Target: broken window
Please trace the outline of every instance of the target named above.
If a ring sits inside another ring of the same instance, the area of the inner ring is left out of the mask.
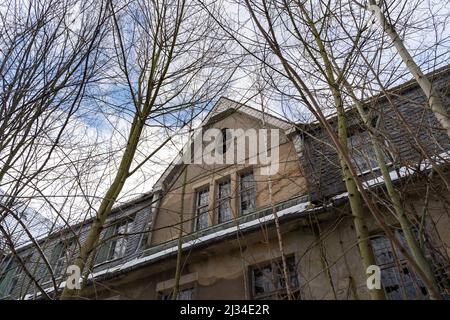
[[[209,196],[209,192],[208,188],[203,190],[197,192],[196,206],[196,208],[195,231],[200,230],[208,227],[208,218]]]
[[[254,179],[253,172],[251,172],[240,175],[239,192],[240,214],[244,215],[254,211],[256,209],[255,192],[255,183]]]
[[[231,211],[230,201],[231,191],[231,187],[230,180],[228,180],[218,184],[217,197],[217,204],[218,222],[220,223],[228,221],[232,218]]]
[[[420,278],[416,275],[408,264],[404,257],[393,245],[389,239],[385,236],[377,236],[371,240],[377,264],[381,270],[381,280],[387,298],[393,300],[408,299],[426,299],[428,296],[425,286]],[[396,235],[402,243],[406,243],[401,232],[396,232]]]
[[[113,240],[110,251],[109,258],[111,260],[122,258],[125,254],[127,248],[128,240],[127,233],[131,232],[132,226],[132,221],[126,221],[126,220],[121,222],[115,226],[115,234],[117,237]]]
[[[102,244],[97,252],[96,261],[97,264],[107,261],[115,260],[124,257],[127,249],[128,242],[128,238],[127,234],[132,230],[133,220],[129,218],[127,218],[107,227],[102,238]]]
[[[266,264],[261,267],[251,267],[252,289],[252,295],[254,299],[287,299],[286,281],[283,270],[283,265],[281,259],[274,262]],[[290,292],[295,296],[291,298],[299,298],[299,285],[297,269],[294,255],[286,258],[289,286]]]

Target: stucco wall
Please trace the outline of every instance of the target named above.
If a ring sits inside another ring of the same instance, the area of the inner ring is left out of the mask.
[[[231,203],[231,210],[234,216],[238,215],[237,191],[238,187],[238,175],[241,170],[253,168],[256,185],[256,204],[257,210],[271,205],[268,185],[268,176],[261,174],[261,163],[249,164],[247,159],[247,164],[223,165],[213,165],[191,164],[187,166],[187,173],[184,200],[184,221],[183,230],[187,233],[191,232],[194,224],[194,206],[196,190],[203,187],[209,187],[210,197],[209,225],[217,223],[213,189],[217,182],[230,177],[232,194]],[[271,176],[272,182],[272,202],[277,203],[306,193],[305,180],[293,145],[280,130],[279,168],[278,173]],[[153,245],[167,241],[178,237],[180,216],[183,180],[185,176],[180,172],[173,184],[162,198],[159,210],[155,220],[151,243]],[[254,129],[263,128],[261,121],[237,112],[215,123],[211,127],[216,128],[245,129]],[[248,150],[248,143],[245,148]]]

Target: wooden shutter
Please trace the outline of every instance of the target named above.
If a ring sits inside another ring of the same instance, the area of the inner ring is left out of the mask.
[[[11,257],[6,265],[6,268],[3,270],[2,275],[0,278],[0,297],[3,297],[9,295],[10,288],[11,282],[18,266],[17,262],[16,261],[13,257]]]

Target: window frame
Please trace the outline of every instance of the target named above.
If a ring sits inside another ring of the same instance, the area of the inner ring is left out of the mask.
[[[1,266],[2,267],[0,279],[0,284],[4,286],[4,281],[8,281],[5,285],[5,290],[4,294],[0,295],[0,300],[3,298],[9,297],[13,294],[14,290],[22,276],[22,266],[17,260],[14,256],[10,256],[5,264],[4,263],[5,267]],[[21,260],[26,264],[28,260],[32,256],[30,255]]]
[[[424,300],[429,299],[429,293],[421,290],[427,290],[423,282],[408,263],[407,259],[403,257],[396,247],[393,244],[390,239],[383,234],[378,233],[371,236],[370,238],[374,253],[376,263],[380,267],[381,275],[382,287],[388,300],[400,300],[420,299]],[[392,286],[386,286],[391,282],[383,279],[383,275],[386,276],[394,276],[398,286],[398,292],[399,298],[395,297],[396,293],[389,289]],[[381,254],[387,254],[392,252],[392,261],[384,262],[380,261],[379,258]],[[406,281],[410,281],[413,289],[415,290],[415,296],[409,296],[409,295]],[[402,242],[406,242],[401,231],[396,230],[394,235]],[[383,248],[385,253],[379,253],[380,250],[374,242],[380,240],[382,241]],[[409,280],[405,278],[405,274],[409,274]]]
[[[245,170],[241,172],[238,173],[238,199],[239,215],[241,216],[249,214],[257,210],[256,199],[256,192],[257,194],[256,185],[257,185],[255,179],[254,171],[255,170],[251,169],[249,170]],[[242,195],[250,190],[252,190],[252,195],[253,203],[254,207],[253,210],[243,213],[242,206]],[[242,187],[242,183],[243,179],[241,178],[248,175],[252,175],[253,182],[253,186],[252,187],[248,187],[244,189]]]
[[[107,227],[105,227],[106,233],[109,228],[113,228],[112,235],[104,234],[101,240],[104,242],[97,251],[95,259],[99,259],[98,256],[102,249],[103,244],[106,248],[106,253],[104,261],[99,261],[95,263],[95,267],[108,263],[122,259],[126,256],[126,252],[129,244],[128,234],[132,229],[134,225],[134,216],[127,216],[116,220],[111,222],[111,224]],[[118,240],[122,243],[123,252],[121,256],[114,257]],[[118,237],[118,229],[122,226],[126,226],[124,233],[125,235]]]
[[[363,176],[380,169],[376,157],[375,151],[371,142],[369,129],[365,128],[358,124],[349,127],[347,138],[347,147],[349,151],[350,159],[357,172],[358,176]],[[393,154],[389,150],[388,146],[388,142],[384,140],[382,145],[380,145],[381,150],[385,158],[385,162],[387,166],[391,166],[393,164],[394,158]],[[377,118],[373,118],[371,122],[372,122]],[[356,139],[355,143],[352,142]],[[373,166],[371,162],[373,162]]]
[[[58,257],[55,258],[54,261],[51,261],[53,276],[56,279],[61,279],[66,273],[65,266],[67,269],[68,258],[72,257],[74,248],[77,242],[75,238],[68,238],[58,242],[58,245],[62,245],[61,251]],[[47,282],[51,281],[49,279]],[[48,276],[51,278],[51,275]]]
[[[196,300],[197,289],[197,285],[195,284],[189,284],[191,285],[186,285],[181,287],[177,295],[177,299],[175,300],[183,301],[187,301]],[[173,292],[173,288],[158,292],[158,300],[171,300],[172,292]],[[192,292],[190,298],[191,299],[179,299],[180,293],[186,291],[190,291]]]
[[[282,269],[282,258],[278,256],[278,258],[258,264],[253,265],[249,267],[250,290],[250,294],[251,298],[256,300],[277,299],[284,298],[282,297],[287,296],[286,287],[280,286],[281,280],[284,281],[284,277]],[[256,287],[255,270],[262,270],[268,268],[266,267],[270,267],[271,278],[273,290],[269,292],[261,293],[256,293]],[[290,263],[293,263],[295,273],[292,273],[288,270],[290,279],[295,279],[296,283],[294,287],[290,282],[291,288],[290,286],[291,291],[295,297],[300,298],[300,281],[298,269],[295,254],[290,254],[285,257],[288,269],[289,267]],[[280,272],[277,275],[277,271]]]
[[[231,208],[231,200],[232,196],[231,181],[230,177],[226,178],[216,182],[216,205],[217,223],[219,224],[227,222],[232,220],[233,216]],[[221,215],[222,203],[226,203],[227,202],[228,204],[228,214],[229,218],[224,220],[220,218],[223,216]],[[223,196],[221,196],[221,186],[224,186],[222,185],[227,185],[229,186],[229,190],[227,195]]]
[[[122,220],[117,221],[114,225],[114,231],[113,236],[114,238],[110,240],[112,242],[109,246],[108,255],[106,261],[112,261],[122,259],[126,254],[127,249],[129,240],[127,237],[134,224],[134,219],[127,218]],[[120,240],[121,246],[121,251],[122,251],[120,256],[115,256],[117,244]],[[119,229],[125,225],[125,230],[119,232]],[[120,232],[124,235],[118,236]]]
[[[210,198],[209,200],[210,194],[210,190],[209,185],[203,187],[196,190],[195,192],[194,213],[194,224],[193,228],[194,232],[200,231],[205,229],[209,227],[209,214]],[[206,220],[206,225],[203,227],[199,228],[199,221],[200,215],[204,215]],[[207,198],[206,196],[207,201],[206,204],[204,204],[200,205],[201,195],[201,194],[206,193],[207,193]],[[199,210],[201,210],[202,209],[206,209],[206,211],[205,211],[200,214],[199,215]]]

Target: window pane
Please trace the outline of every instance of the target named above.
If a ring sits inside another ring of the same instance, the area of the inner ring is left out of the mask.
[[[240,176],[240,214],[248,214],[256,209],[255,196],[255,185],[254,180],[253,173],[248,173]]]
[[[65,275],[66,269],[65,271],[66,265],[74,252],[75,248],[75,244],[74,240],[66,240],[65,242],[61,242],[55,249],[55,254],[57,254],[56,259],[53,266],[54,271],[54,275],[57,279],[58,278],[62,276]]]
[[[194,290],[194,288],[188,288],[186,289],[180,290],[177,295],[177,300],[193,300]],[[162,294],[160,295],[160,299],[163,300],[171,300],[172,296],[172,292],[164,294]]]
[[[58,259],[54,271],[56,279],[57,278],[63,275],[64,271],[65,259],[63,256],[62,258]]]
[[[114,232],[114,233],[117,237],[111,243],[111,249],[109,259],[111,260],[118,259],[124,257],[126,252],[128,241],[127,234],[131,228],[132,224],[133,223],[128,221],[124,221],[117,225]]]
[[[254,182],[253,173],[247,173],[249,174],[242,175],[241,178],[241,190],[247,189],[249,188],[253,188],[254,186]]]
[[[218,142],[219,154],[224,154],[229,148],[232,142],[231,137],[232,139],[232,135],[229,129],[227,128],[225,128],[221,130],[222,138],[221,142],[219,139]]]
[[[196,215],[195,230],[205,229],[208,225],[208,220],[209,194],[209,190],[205,190],[197,192],[197,200]]]
[[[208,209],[207,207],[203,207],[198,210],[197,221],[196,226],[196,230],[198,230],[206,228],[208,225]]]
[[[125,255],[127,240],[121,236],[121,238],[120,238],[115,241],[115,244],[113,252],[112,259],[117,259],[122,257]]]
[[[266,267],[261,269],[256,269],[253,271],[254,275],[254,291],[256,295],[261,294],[273,292],[275,288],[273,284],[273,280],[272,269],[270,265]]]
[[[382,265],[394,262],[394,256],[390,242],[387,238],[383,237],[378,237],[372,240],[372,245],[376,259],[376,261],[378,265]]]
[[[218,186],[218,217],[219,223],[227,221],[231,219],[231,211],[230,202],[231,186],[230,181],[225,181],[227,182],[221,183]]]
[[[219,220],[219,224],[220,223],[231,220],[232,216],[231,215],[231,211],[229,199],[224,199],[226,200],[221,200],[218,207]]]
[[[398,300],[402,298],[402,295],[399,283],[400,283],[399,275],[395,267],[391,267],[393,268],[387,268],[382,270],[381,275],[383,285],[388,299],[394,300]]]
[[[193,295],[194,289],[192,288],[188,288],[190,289],[186,289],[182,290],[178,293],[177,300],[193,300]]]
[[[253,190],[248,190],[250,191],[243,191],[241,194],[241,214],[246,214],[251,212],[255,210],[256,206],[255,205],[255,199]]]
[[[294,257],[290,257],[286,259],[286,260],[288,276],[290,287],[291,289],[299,287],[297,275],[297,270]],[[277,265],[278,286],[279,289],[286,288],[286,283],[284,274],[282,261],[280,261]]]
[[[228,182],[220,183],[219,186],[219,199],[222,199],[229,196],[230,194],[231,188],[230,181],[226,181]]]
[[[198,207],[199,207],[203,206],[208,205],[209,190],[205,190],[198,193],[198,203],[197,201]]]
[[[381,236],[371,240],[377,265],[381,268],[381,280],[388,299],[396,300],[403,299],[423,299],[427,297],[427,291],[421,280],[412,272],[403,256],[398,253],[393,247],[389,239],[385,236]],[[396,236],[400,239],[401,242],[404,242],[403,236],[400,232],[396,232]]]
[[[287,298],[286,285],[281,259],[261,268],[257,267],[252,268],[253,284],[253,292],[254,298],[261,299],[283,299]],[[286,259],[290,289],[294,296],[295,297],[299,298],[299,285],[297,269],[295,262],[295,258],[292,256]]]
[[[375,152],[372,145],[371,137],[367,131],[358,131],[351,135],[348,139],[348,143],[351,154],[351,158],[358,172],[368,171],[374,168],[378,168],[379,166],[377,161]],[[391,158],[387,152],[383,148],[382,150],[386,162],[390,162]]]

